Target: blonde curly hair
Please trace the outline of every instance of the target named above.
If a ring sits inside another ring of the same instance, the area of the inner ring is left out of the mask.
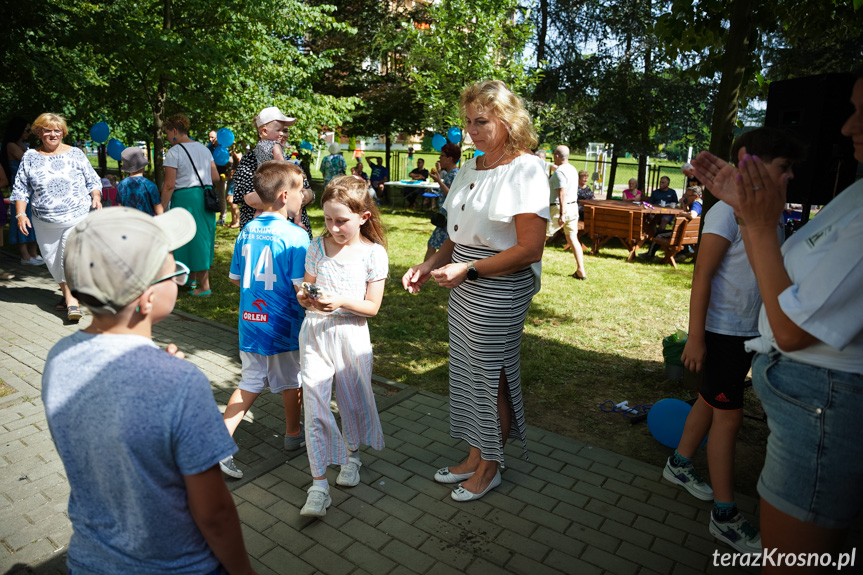
[[[39,137],[41,137],[41,130],[58,128],[62,130],[62,134],[64,138],[68,135],[68,129],[66,121],[64,117],[57,114],[47,112],[41,114],[32,122],[31,127],[32,132]]]
[[[461,92],[459,104],[462,119],[466,124],[466,109],[468,105],[473,105],[481,112],[487,109],[492,111],[505,125],[509,134],[504,150],[508,154],[515,154],[535,148],[538,143],[538,137],[532,122],[521,97],[512,92],[504,82],[497,80],[485,80],[468,86]]]

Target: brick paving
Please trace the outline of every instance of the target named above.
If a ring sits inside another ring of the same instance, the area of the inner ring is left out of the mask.
[[[290,456],[281,450],[283,414],[279,398],[265,393],[234,436],[240,448],[235,460],[246,472],[242,481],[228,480],[242,521],[247,548],[259,574],[466,574],[523,573],[533,575],[564,573],[625,575],[719,573],[732,575],[746,571],[711,567],[712,553],[731,551],[713,540],[707,530],[710,506],[661,480],[661,468],[529,426],[530,462],[520,459],[521,446],[511,444],[505,449],[509,457],[501,486],[479,501],[458,505],[449,496],[451,489],[430,479],[437,468],[454,463],[465,450],[448,435],[448,398],[376,378],[375,391],[387,441],[384,451],[364,450],[360,485],[346,489],[335,485],[336,469],[328,470],[333,504],[322,521],[299,516],[311,478],[305,452]],[[0,573],[65,573],[64,552],[72,531],[66,512],[69,490],[62,466],[49,435],[40,398],[41,372],[46,354],[55,341],[88,324],[88,314],[79,325],[68,325],[52,310],[58,294],[45,268],[22,267],[7,254],[0,252],[0,268],[17,273],[17,279],[0,282],[0,323],[3,327],[0,379],[15,391],[0,399]],[[177,312],[154,328],[154,340],[162,346],[174,341],[209,377],[216,400],[223,407],[240,376],[236,329]],[[741,495],[738,505],[755,522],[757,501]]]

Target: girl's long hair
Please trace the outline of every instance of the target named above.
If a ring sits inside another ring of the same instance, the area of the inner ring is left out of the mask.
[[[364,180],[354,176],[337,176],[331,180],[324,190],[321,199],[321,206],[331,200],[346,206],[352,213],[361,214],[366,211],[370,212],[370,217],[360,228],[360,232],[363,237],[374,243],[387,247],[384,227],[381,220],[379,212],[368,190],[368,183]],[[326,228],[322,236],[326,237],[330,236],[329,230]]]

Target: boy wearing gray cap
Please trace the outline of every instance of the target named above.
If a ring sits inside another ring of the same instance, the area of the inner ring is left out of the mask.
[[[125,148],[121,155],[123,171],[128,172],[130,176],[122,180],[117,186],[117,200],[119,205],[137,209],[152,216],[164,213],[164,209],[161,203],[160,193],[155,183],[145,178],[142,173],[147,166],[147,161],[141,149],[136,146]]]
[[[217,463],[238,449],[226,430],[206,377],[171,344],[166,352],[157,348],[151,338],[152,326],[172,312],[180,285],[188,278],[189,269],[173,259],[172,251],[188,242],[195,233],[195,220],[184,208],[153,217],[129,208],[115,207],[91,213],[68,234],[65,255],[65,268],[70,289],[93,313],[92,325],[59,341],[48,354],[42,380],[42,397],[50,430],[71,486],[68,513],[74,529],[66,558],[71,573],[222,573],[253,573],[245,548],[236,510]]]

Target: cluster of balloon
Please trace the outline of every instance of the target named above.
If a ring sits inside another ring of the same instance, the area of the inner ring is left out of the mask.
[[[657,402],[648,410],[647,421],[649,432],[662,444],[670,448],[677,448],[681,439],[685,423],[691,408],[687,402],[677,399],[667,398]]]
[[[213,160],[217,166],[224,166],[230,162],[230,155],[229,148],[235,141],[235,134],[228,128],[222,128],[217,131],[217,145],[212,151]]]
[[[441,151],[442,148],[448,141],[454,144],[459,144],[462,139],[462,133],[459,127],[453,126],[447,132],[447,136],[445,137],[440,134],[435,134],[432,139],[432,147],[437,151]]]
[[[107,144],[107,152],[110,157],[119,163],[122,159],[122,153],[125,148],[124,144],[117,139],[111,138]]]
[[[100,144],[104,143],[108,138],[110,133],[110,129],[107,123],[103,121],[100,121],[92,126],[90,132],[91,140]]]

